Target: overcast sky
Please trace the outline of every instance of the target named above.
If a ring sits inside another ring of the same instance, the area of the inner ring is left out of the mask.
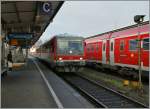
[[[142,14],[146,15],[145,20],[145,21],[149,20],[149,1],[66,1],[61,8],[55,17],[52,23],[48,26],[46,30],[42,35],[40,39],[43,43],[44,42],[49,39],[53,36],[59,34],[67,33],[80,36],[87,37],[105,32],[115,29],[130,25],[135,24],[133,19],[134,15]]]

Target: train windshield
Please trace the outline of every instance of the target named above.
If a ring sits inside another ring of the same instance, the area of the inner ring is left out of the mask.
[[[65,39],[61,40],[63,39],[58,39],[57,43],[58,45],[57,52],[60,54],[66,54],[73,55],[71,54],[76,55],[82,55],[83,53],[83,44],[82,40],[69,40]]]

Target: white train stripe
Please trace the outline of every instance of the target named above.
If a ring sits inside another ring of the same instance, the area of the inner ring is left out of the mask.
[[[46,84],[50,92],[51,92],[54,99],[58,107],[59,108],[63,108],[63,106],[59,99],[58,98],[51,86],[46,78],[44,74],[38,65],[34,60],[32,60],[38,69],[40,73]]]

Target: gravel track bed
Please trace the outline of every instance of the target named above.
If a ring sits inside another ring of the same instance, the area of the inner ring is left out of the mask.
[[[115,76],[102,73],[99,71],[100,72],[91,69],[89,68],[84,68],[82,71],[78,72],[79,74],[89,78],[99,83],[99,84],[103,84],[103,85],[108,87],[123,94],[136,100],[146,105],[147,107],[149,104],[149,85],[143,85],[144,92],[141,95],[141,92],[140,94],[138,90],[130,85],[128,86],[124,86],[123,83],[123,79]]]
[[[106,107],[111,108],[134,108],[143,107],[143,106],[128,99],[122,96],[120,96],[120,95],[109,90],[99,86],[91,82],[89,82],[89,81],[78,76],[74,75],[66,76],[66,75],[62,77],[68,80],[67,81],[71,82],[71,84],[73,84],[80,88],[80,89],[84,90],[89,94],[93,96],[94,98],[103,103]]]

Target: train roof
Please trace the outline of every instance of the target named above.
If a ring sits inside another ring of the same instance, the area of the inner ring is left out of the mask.
[[[79,36],[55,36],[53,37],[60,38],[73,39],[78,38],[79,39],[83,39],[83,37]]]
[[[56,35],[54,36],[50,39],[46,41],[46,42],[39,46],[44,46],[48,44],[49,42],[55,38],[58,38],[56,39],[60,38],[73,39],[82,39],[80,40],[85,39],[81,36],[77,36],[69,35],[71,36],[60,35]]]
[[[133,24],[135,25],[132,25],[121,28],[114,30],[106,32],[92,36],[86,38],[84,39],[88,39],[99,36],[110,33],[112,33],[124,30],[136,27],[139,25],[137,24]],[[149,21],[146,21],[141,24],[143,25],[149,24]]]
[[[56,35],[51,38],[46,42],[44,43],[46,43],[54,39],[54,38],[58,38],[56,39],[61,38],[72,39],[76,39],[76,38],[80,39],[84,39],[85,38],[81,36],[69,35],[65,35],[59,34],[61,35]]]

